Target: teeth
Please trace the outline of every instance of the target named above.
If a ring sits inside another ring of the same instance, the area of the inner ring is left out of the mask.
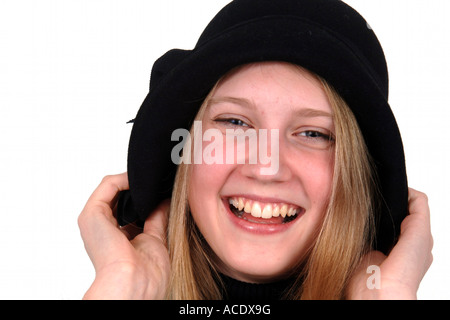
[[[280,210],[280,215],[284,218],[285,218],[288,210],[288,206],[286,204],[282,205],[282,206]]]
[[[238,210],[242,211],[244,207],[244,203],[243,198],[239,198],[237,207],[236,205],[234,206],[238,208]]]
[[[272,205],[271,206],[270,204],[265,206],[263,211],[261,215],[262,218],[268,219],[272,218],[273,214]]]
[[[280,207],[277,205],[276,207],[275,205],[272,211],[272,216],[274,217],[278,217],[280,214]]]
[[[259,203],[258,202],[254,202],[251,210],[251,215],[255,217],[260,218],[261,216],[261,207]]]
[[[245,204],[244,211],[247,213],[251,213],[252,209],[251,204],[250,206],[250,202],[246,202]]]
[[[287,214],[289,217],[294,215],[295,209],[291,207],[291,209],[290,207]]]
[[[229,203],[239,210],[248,213],[257,218],[269,219],[273,217],[277,217],[281,216],[282,218],[295,216],[299,213],[299,208],[291,205],[285,204],[276,203],[272,204],[261,204],[260,202],[246,199],[241,197],[237,198],[230,198]]]

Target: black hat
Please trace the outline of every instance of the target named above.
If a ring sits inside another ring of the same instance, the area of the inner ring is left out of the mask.
[[[319,75],[332,85],[351,108],[358,122],[376,168],[382,200],[381,214],[377,218],[376,248],[386,253],[394,244],[399,233],[400,223],[407,214],[408,192],[403,146],[396,122],[388,103],[388,73],[383,50],[368,23],[354,10],[343,2],[338,0],[234,0],[219,12],[205,29],[193,50],[174,49],[166,53],[154,63],[151,74],[150,89],[134,121],[128,152],[128,173],[130,190],[121,194],[118,211],[119,224],[143,220],[164,199],[170,197],[177,167],[171,160],[171,150],[179,141],[171,142],[171,133],[178,128],[189,129],[205,97],[219,79],[234,67],[252,62],[269,61],[284,61],[299,65]]]

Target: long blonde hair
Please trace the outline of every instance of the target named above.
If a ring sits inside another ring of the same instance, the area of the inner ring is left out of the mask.
[[[374,226],[373,221],[373,212],[374,184],[370,159],[365,143],[353,113],[344,101],[326,81],[317,77],[321,82],[332,107],[336,132],[335,147],[335,159],[332,191],[322,226],[295,282],[285,295],[285,299],[343,299],[347,282],[364,254],[370,249]],[[213,253],[197,228],[188,206],[189,165],[180,163],[174,185],[168,229],[168,245],[172,264],[171,279],[167,292],[167,299],[222,299],[222,284],[218,273],[211,259]],[[213,89],[198,112],[196,119],[202,119],[203,114],[214,91]]]

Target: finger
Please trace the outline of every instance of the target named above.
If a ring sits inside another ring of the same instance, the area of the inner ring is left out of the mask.
[[[406,263],[403,268],[406,270],[411,269],[411,266],[417,266],[418,272],[416,275],[416,279],[420,280],[423,276],[430,265],[432,260],[432,254],[433,240],[431,232],[430,217],[430,211],[428,203],[428,197],[423,193],[409,187],[409,215],[402,221],[400,238],[397,244],[392,251],[402,258]]]
[[[126,172],[121,174],[115,175],[111,175],[105,176],[99,186],[95,190],[89,199],[89,201],[96,201],[101,202],[106,204],[112,208],[115,201],[120,191],[129,189],[128,177]]]
[[[414,215],[421,218],[419,223],[423,225],[423,229],[426,235],[426,239],[429,245],[430,253],[433,247],[434,241],[431,232],[431,216],[428,197],[425,193],[409,188],[410,193],[410,197],[409,206],[410,215]],[[430,265],[432,260],[432,256],[431,253],[429,255]]]
[[[149,216],[146,220],[144,226],[144,233],[150,235],[154,236],[158,238],[164,242],[166,242],[166,233],[167,227],[170,208],[170,201],[171,200],[167,199],[160,204]]]
[[[119,191],[128,187],[127,173],[105,177],[90,197],[78,218],[78,223],[83,240],[88,240],[100,236],[101,232],[108,224],[114,226],[112,227],[117,228],[118,224],[112,213],[112,208]],[[105,218],[107,219],[106,224],[105,223]]]
[[[130,240],[134,239],[137,235],[143,232],[143,228],[139,226],[134,223],[131,223],[124,226],[120,227],[119,227],[121,232]]]
[[[409,196],[408,200],[409,204],[409,213],[411,214],[415,214],[419,213],[428,216],[430,215],[429,205],[428,202],[428,198],[426,194],[411,188],[409,188]]]
[[[425,194],[411,188],[409,190],[409,214],[403,221],[401,225],[401,234],[407,233],[410,229],[414,231],[410,233],[410,236],[417,238],[420,234],[424,238],[431,238],[431,230],[430,211],[428,202],[428,198]]]

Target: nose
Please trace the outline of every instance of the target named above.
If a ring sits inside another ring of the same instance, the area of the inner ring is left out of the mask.
[[[273,182],[281,182],[288,181],[293,176],[289,164],[285,141],[280,136],[278,130],[273,129],[271,130],[259,130],[258,137],[258,149],[254,148],[252,152],[257,152],[257,162],[253,163],[247,159],[240,169],[242,174],[246,177],[268,183]],[[250,154],[250,160],[252,157]]]

